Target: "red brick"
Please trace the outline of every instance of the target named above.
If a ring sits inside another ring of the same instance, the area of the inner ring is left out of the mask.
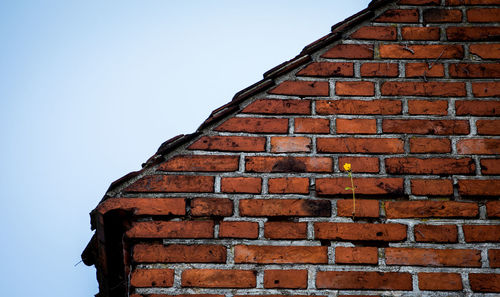
[[[500,159],[481,159],[481,171],[483,175],[499,175],[500,173]]]
[[[466,96],[465,83],[461,82],[398,82],[390,81],[382,83],[381,91],[382,95],[393,96],[428,96],[451,97],[455,97]]]
[[[397,35],[396,28],[389,26],[364,26],[359,29],[350,35],[351,39],[376,40],[397,40]]]
[[[458,273],[435,273],[424,272],[418,273],[419,287],[420,290],[439,291],[458,291],[463,289],[461,275]]]
[[[485,63],[481,64],[475,63],[474,64],[468,63],[462,63],[458,64],[451,64],[449,69],[450,77],[467,78],[495,78],[500,77],[500,64],[490,64],[492,63],[487,64]]]
[[[420,242],[429,242],[452,243],[456,243],[458,240],[457,225],[427,225],[419,224],[414,227],[414,231],[415,241]]]
[[[279,152],[277,153],[286,152],[311,152],[311,138],[307,137],[286,137],[271,137],[271,152]]]
[[[402,27],[401,31],[403,40],[439,40],[440,36],[440,29],[436,27]]]
[[[337,134],[376,134],[377,132],[376,119],[336,119],[336,129]]]
[[[288,216],[305,217],[326,216],[330,216],[331,212],[331,206],[330,201],[324,200],[296,199],[243,199],[239,201],[240,216],[249,216],[253,217],[258,216],[262,216],[266,217],[271,216]]]
[[[385,195],[389,194],[400,195],[403,193],[403,178],[354,178],[354,182],[357,194],[366,195]],[[349,178],[318,178],[316,181],[316,188],[318,195],[351,195],[351,190],[344,189],[351,186],[351,182]]]
[[[493,82],[472,83],[472,92],[475,97],[500,97],[500,82],[497,81]]]
[[[336,94],[343,96],[374,96],[374,82],[358,81],[336,81]]]
[[[399,73],[398,66],[398,64],[394,63],[363,63],[361,66],[360,70],[361,72],[361,76],[368,77],[397,77]]]
[[[409,139],[410,143],[410,152],[413,153],[451,153],[451,143],[450,139],[446,138],[431,138],[413,137]]]
[[[470,5],[491,5],[500,4],[500,2],[497,0],[446,0],[446,5]]]
[[[321,57],[324,58],[335,58],[356,59],[372,59],[374,55],[373,45],[369,44],[338,44],[333,47],[324,53]]]
[[[335,252],[335,263],[338,264],[378,264],[378,249],[375,247],[336,247]]]
[[[265,147],[266,139],[263,137],[255,137],[233,136],[204,136],[189,146],[189,149],[194,150],[224,151],[241,151],[248,152],[265,151]]]
[[[303,222],[266,222],[264,226],[264,237],[272,239],[307,239],[307,223]]]
[[[260,194],[262,189],[262,179],[255,177],[223,177],[221,180],[221,191],[225,193],[247,193]]]
[[[460,45],[441,45],[437,44],[415,45],[389,44],[381,44],[379,48],[381,58],[406,59],[450,59],[463,58],[463,47]]]
[[[469,273],[469,281],[472,291],[477,292],[500,292],[500,274],[476,273]]]
[[[453,195],[453,185],[451,180],[419,179],[411,179],[411,191],[413,195],[445,196],[449,196]]]
[[[428,9],[424,10],[423,15],[424,24],[425,23],[454,23],[461,22],[462,20],[462,13],[460,10],[456,9],[445,9],[431,8],[433,9]]]
[[[385,202],[386,216],[391,219],[396,218],[441,218],[458,217],[473,218],[478,216],[478,207],[477,203],[446,201],[431,201],[428,200],[424,201],[395,201],[393,202],[389,201]]]
[[[380,22],[401,23],[416,23],[418,22],[419,16],[418,11],[415,9],[389,9],[391,10],[386,10],[383,14],[374,20],[376,22]]]
[[[483,135],[500,135],[500,120],[477,120],[476,125],[478,134]]]
[[[154,294],[140,295],[132,294],[134,295],[130,295],[130,297],[225,297],[225,295],[207,294],[184,294],[172,295],[158,294]]]
[[[354,70],[353,63],[341,62],[315,62],[308,65],[297,73],[297,76],[325,77],[352,77],[354,74]]]
[[[468,120],[426,120],[388,119],[383,121],[382,128],[384,133],[397,133],[443,135],[464,135],[469,134],[469,124]]]
[[[425,159],[409,157],[407,158],[403,157],[401,158],[389,158],[385,159],[386,172],[390,174],[427,174],[442,175],[465,174],[471,174],[475,173],[475,163],[473,159],[469,158],[427,158]]]
[[[479,101],[477,100],[459,100],[455,102],[456,114],[459,115],[468,115],[491,116],[496,116],[500,115],[500,101],[488,100]]]
[[[497,44],[470,44],[469,49],[470,53],[478,56],[482,58],[483,59],[500,59],[500,43],[495,43]]]
[[[318,271],[316,279],[316,287],[320,289],[345,289],[382,290],[404,290],[408,291],[412,290],[412,277],[410,273],[388,272],[378,272],[348,271]]]
[[[220,223],[219,236],[221,238],[243,238],[254,239],[258,238],[259,227],[257,222],[248,222],[224,221]]]
[[[500,35],[500,27],[482,27],[448,27],[446,30],[447,39],[450,41],[496,41],[498,35]]]
[[[329,96],[329,86],[328,82],[324,81],[284,81],[274,88],[267,92],[270,94],[285,95],[300,96]]]
[[[486,203],[487,210],[487,214],[488,218],[491,218],[500,217],[500,201],[490,201]]]
[[[294,133],[317,133],[328,134],[330,131],[330,126],[329,128],[330,121],[329,119],[321,118],[295,118],[294,123]]]
[[[245,157],[246,167],[245,166],[247,172],[332,172],[333,166],[332,159],[328,157],[262,157],[256,156],[254,157]]]
[[[141,178],[125,189],[128,192],[198,192],[214,192],[214,176],[198,176],[176,175],[149,175]]]
[[[401,114],[402,109],[400,100],[358,100],[343,99],[339,100],[321,100],[316,102],[316,112],[319,114],[358,114],[362,115],[389,114]]]
[[[488,251],[488,255],[489,263],[491,268],[500,268],[500,250],[498,249],[491,249]]]
[[[126,233],[127,236],[131,238],[213,238],[214,228],[214,221],[146,221],[144,222],[133,222],[131,228]]]
[[[362,217],[379,218],[379,200],[371,200],[355,199],[355,217]],[[337,200],[337,216],[344,217],[352,217],[353,213],[354,204],[352,199]]]
[[[269,179],[268,184],[268,193],[284,194],[288,193],[303,194],[309,194],[309,178],[293,177],[286,177],[284,178],[273,178]]]
[[[438,5],[440,4],[440,0],[401,0],[397,3],[401,4],[412,5]]]
[[[234,249],[235,256],[234,263],[247,263],[270,264],[326,264],[328,261],[327,250],[327,246],[258,246],[236,245]]]
[[[405,67],[406,67],[405,74],[406,72],[406,77],[443,77],[444,75],[444,68],[443,64],[434,64],[430,65],[427,63],[407,63]]]
[[[212,198],[194,198],[191,202],[190,207],[191,205],[191,214],[194,216],[231,216],[233,212],[233,203],[230,199]]]
[[[276,288],[299,289],[307,289],[308,270],[264,270],[264,288]]]
[[[213,171],[215,172],[234,171],[238,170],[239,162],[239,156],[211,155],[183,155],[181,156],[176,156],[169,160],[161,164],[158,168],[159,170],[168,171],[200,171],[209,172]]]
[[[167,245],[159,244],[139,243],[134,246],[133,251],[133,261],[141,263],[226,263],[226,247],[219,245],[200,245],[192,244],[188,245],[172,244]]]
[[[458,180],[459,191],[460,195],[465,196],[496,196],[500,195],[500,179],[495,179],[491,180]]]
[[[134,215],[185,215],[186,211],[186,204],[184,198],[120,198],[110,198],[99,204],[97,211],[102,214],[106,214],[108,211],[120,209],[121,210],[133,210]]]
[[[338,162],[339,160],[339,166],[341,171],[343,171],[343,165],[347,163],[351,164],[351,171],[354,172],[375,173],[379,173],[379,162],[378,158],[374,157],[339,157]]]
[[[420,266],[452,267],[481,267],[481,250],[465,249],[437,249],[415,248],[385,248],[386,264],[389,265],[397,265]]]
[[[462,139],[457,141],[457,152],[460,154],[500,154],[500,139]]]
[[[475,22],[484,23],[491,22],[496,23],[500,22],[500,9],[498,8],[476,8],[472,9],[468,9],[467,12],[467,20],[470,22]]]
[[[448,115],[448,101],[444,100],[409,100],[408,102],[409,114],[414,115]]]
[[[174,275],[174,269],[137,269],[132,272],[130,280],[130,285],[133,287],[170,287],[173,285]]]
[[[188,269],[183,271],[181,276],[182,282],[182,287],[192,287],[215,288],[254,288],[256,285],[256,274],[254,271],[246,270],[238,270],[230,269],[232,270],[212,269]]]
[[[261,114],[311,114],[311,100],[290,100],[268,99],[258,99],[253,102],[242,110],[242,113]]]
[[[500,242],[500,225],[465,225],[462,227],[465,237],[465,241],[469,243],[472,242]]]
[[[406,226],[401,224],[395,224],[389,223],[383,224],[361,223],[342,223],[318,222],[314,224],[315,239],[324,239],[340,241],[402,241],[406,239]]]
[[[214,129],[217,131],[228,132],[237,132],[260,133],[288,133],[288,119],[282,118],[260,118],[238,117],[234,117],[229,119]]]
[[[395,138],[317,138],[317,150],[321,153],[404,153],[404,143],[401,139]]]

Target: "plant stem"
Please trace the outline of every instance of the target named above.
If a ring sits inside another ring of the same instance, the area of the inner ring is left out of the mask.
[[[352,215],[354,220],[355,214],[355,210],[356,212],[355,205],[356,207],[355,202],[355,190],[354,186],[353,179],[351,172],[348,173],[348,174],[351,180],[351,188],[353,195],[353,210]]]

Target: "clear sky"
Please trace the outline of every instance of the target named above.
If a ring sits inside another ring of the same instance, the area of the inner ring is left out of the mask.
[[[152,0],[134,1],[0,0],[0,148],[1,155],[0,198],[5,211],[0,217],[2,232],[0,278],[1,296],[24,296],[92,296],[98,291],[94,268],[79,262],[81,253],[92,234],[88,214],[99,202],[111,182],[140,167],[156,150],[162,142],[178,134],[194,132],[212,110],[230,101],[236,92],[260,80],[264,72],[297,55],[304,46],[328,33],[332,25],[365,8],[369,0],[263,1],[166,1]]]

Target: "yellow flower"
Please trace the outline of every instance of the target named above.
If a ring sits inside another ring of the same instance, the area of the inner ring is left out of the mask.
[[[345,163],[343,166],[344,170],[346,171],[350,171],[351,169],[351,164],[349,163]]]

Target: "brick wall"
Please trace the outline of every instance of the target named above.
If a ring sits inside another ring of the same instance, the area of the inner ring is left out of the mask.
[[[362,20],[340,24],[342,37],[330,42],[312,44],[305,60],[301,55],[262,88],[244,100],[233,100],[224,116],[218,117],[216,112],[201,128],[198,136],[156,156],[156,162],[115,186],[96,210],[99,215],[118,209],[134,211],[124,234],[124,260],[130,296],[201,296],[298,295],[339,296],[498,296],[500,292],[500,122],[500,63],[500,0],[401,0],[370,6]],[[344,163],[351,163],[357,195],[354,218],[349,178],[343,168]]]

